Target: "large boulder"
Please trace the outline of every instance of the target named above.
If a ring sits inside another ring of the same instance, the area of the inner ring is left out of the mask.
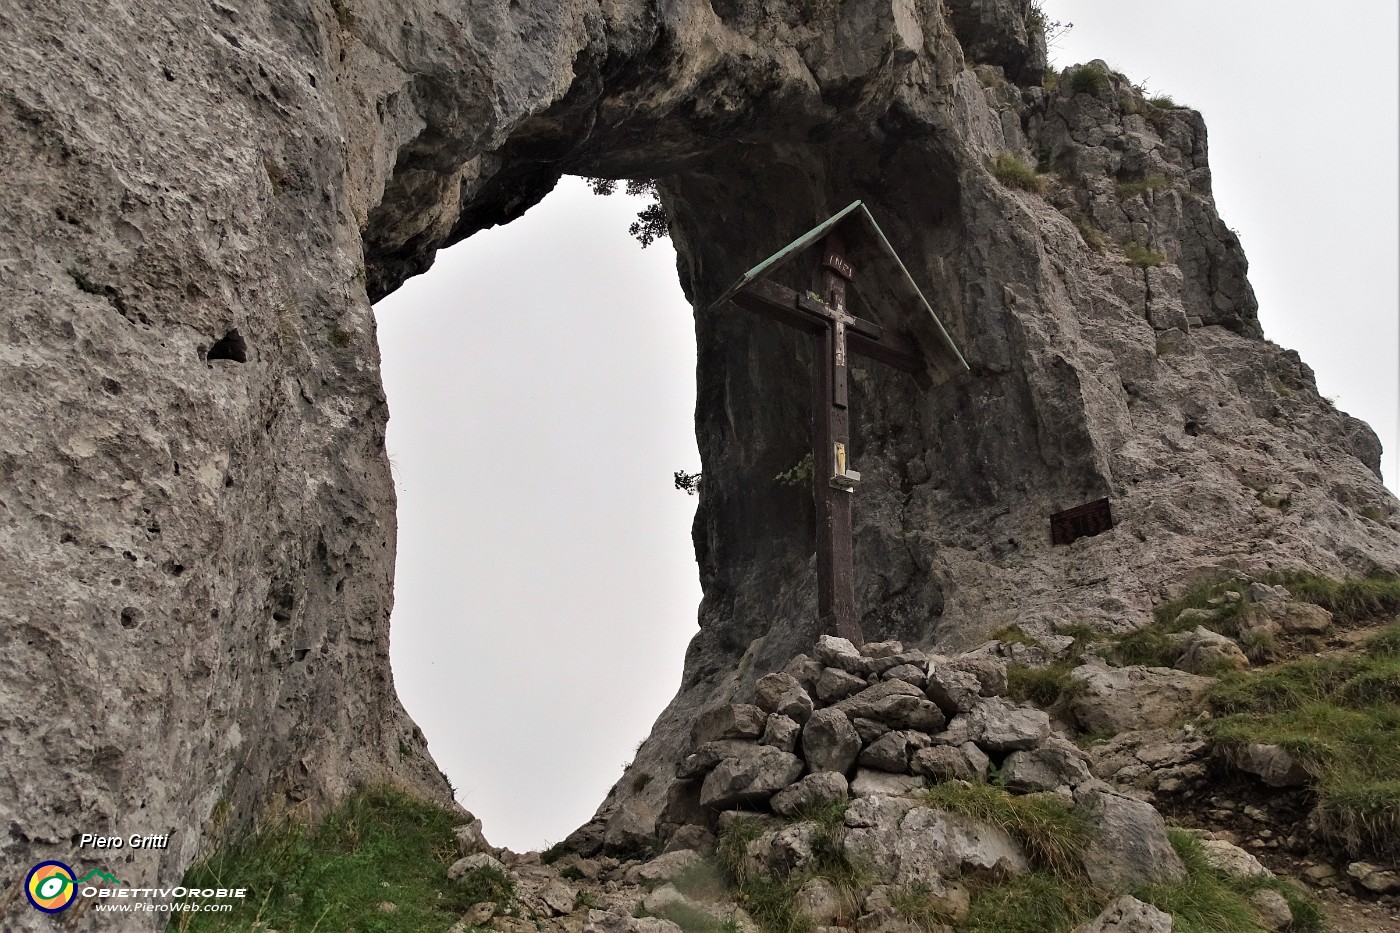
[[[1194,631],[1188,633],[1182,638],[1176,664],[1179,669],[1198,674],[1213,675],[1229,670],[1243,670],[1250,666],[1250,661],[1238,644],[1228,638],[1199,625]]]
[[[1163,728],[1182,718],[1197,715],[1203,708],[1203,697],[1216,681],[1212,678],[1166,668],[1134,666],[1118,668],[1099,663],[1088,663],[1072,670],[1071,675],[1084,686],[1070,701],[1069,710],[1080,727],[1089,732],[1113,734],[1135,729]]]
[[[1106,742],[1093,746],[1088,752],[1091,770],[1099,778],[1122,785],[1129,785],[1156,792],[1177,793],[1207,781],[1210,743],[1198,734],[1194,728],[1188,728],[1137,730],[1123,733]]]
[[[759,707],[747,704],[726,704],[706,711],[696,719],[691,732],[692,746],[699,746],[710,741],[742,739],[757,739],[762,736],[768,715]]]
[[[457,860],[448,868],[448,876],[450,880],[457,880],[467,873],[480,870],[494,871],[506,875],[508,871],[507,867],[498,859],[489,853],[479,852]]]
[[[820,856],[819,849],[826,832],[814,822],[799,822],[767,831],[748,844],[745,857],[772,875],[783,877],[805,870],[816,865]]]
[[[771,714],[785,716],[799,723],[804,723],[810,716],[814,708],[812,699],[805,687],[793,675],[779,672],[766,675],[758,680],[755,686],[756,702],[761,709]]]
[[[858,717],[882,722],[896,729],[909,729],[930,733],[940,730],[946,724],[946,718],[936,705],[925,697],[924,691],[913,685],[899,680],[890,680],[868,688],[836,704],[835,708],[854,718]]]
[[[927,734],[912,730],[896,730],[884,734],[860,753],[858,760],[860,766],[902,775],[909,772],[910,756],[918,750],[929,746],[933,742]]]
[[[1200,842],[1205,860],[1210,867],[1228,876],[1239,879],[1264,878],[1272,877],[1273,873],[1261,863],[1254,855],[1234,844],[1222,839],[1202,839]]]
[[[982,694],[982,684],[975,672],[947,664],[935,659],[931,664],[926,680],[926,695],[949,717],[971,711]]]
[[[867,679],[837,668],[829,667],[823,669],[814,686],[813,691],[818,701],[824,706],[841,701],[860,692],[868,687]]]
[[[1038,748],[1012,752],[1004,761],[1001,770],[1001,777],[1007,789],[1017,793],[1054,791],[1062,787],[1075,787],[1092,778],[1084,753],[1068,741],[1052,737]]]
[[[819,877],[809,880],[799,888],[794,897],[793,903],[797,913],[818,925],[835,925],[849,921],[853,912],[852,898],[829,879]]]
[[[850,795],[857,798],[872,797],[903,796],[911,794],[921,789],[924,785],[923,778],[905,774],[894,774],[889,772],[864,768],[859,768],[850,784]]]
[[[656,917],[636,918],[625,912],[590,909],[583,927],[583,933],[682,933],[681,927],[673,922]]]
[[[1027,870],[1028,864],[1019,846],[1001,829],[960,814],[924,807],[913,807],[898,822],[884,819],[867,826],[847,828],[844,846],[846,854],[855,862],[869,866],[879,881],[904,886],[921,886],[939,891],[956,878],[979,871],[993,871],[1014,874]]]
[[[1049,716],[1043,711],[1028,707],[1018,707],[999,696],[980,699],[970,713],[963,717],[966,737],[989,754],[996,756],[1037,746],[1050,735]]]
[[[802,753],[811,771],[832,771],[844,774],[848,773],[855,763],[861,748],[860,737],[846,714],[837,708],[827,708],[815,712],[804,727],[801,741]]]
[[[750,740],[720,740],[703,743],[691,754],[684,759],[677,770],[677,776],[683,779],[700,777],[712,770],[718,763],[726,758],[741,756],[757,743]]]
[[[1224,755],[1236,768],[1257,776],[1267,785],[1280,788],[1302,786],[1310,782],[1314,777],[1301,762],[1281,746],[1269,744],[1250,744],[1228,749]]]
[[[991,651],[978,649],[943,661],[941,666],[971,673],[977,678],[981,686],[981,695],[987,697],[1004,695],[1008,688],[1008,665],[1006,660]],[[929,666],[935,666],[937,658]]]
[[[760,740],[760,744],[774,747],[787,752],[793,752],[797,745],[802,727],[797,721],[785,715],[774,713],[769,716],[764,733]]]
[[[770,746],[755,745],[745,749],[740,755],[722,760],[705,778],[700,794],[700,805],[720,809],[742,806],[749,806],[764,802],[775,793],[790,785],[803,774],[803,762],[797,756]]]
[[[691,849],[677,849],[665,853],[639,866],[635,873],[636,881],[648,884],[660,884],[671,881],[692,868],[702,860],[700,853]]]
[[[783,668],[782,672],[790,675],[811,694],[817,680],[825,668],[821,662],[804,654],[797,654]]]
[[[816,644],[813,652],[817,660],[826,666],[840,669],[852,674],[865,677],[873,671],[871,660],[862,655],[855,645],[845,638],[827,635],[822,635]]]
[[[636,797],[624,800],[614,815],[609,819],[603,838],[604,849],[613,852],[634,852],[651,847],[656,841],[659,818],[659,805],[648,798]]]
[[[923,776],[935,783],[954,780],[982,783],[987,780],[991,760],[975,743],[966,742],[959,746],[939,745],[914,751],[910,759],[910,770],[917,775]]]
[[[1106,890],[1121,890],[1159,883],[1180,881],[1186,878],[1185,868],[1166,835],[1166,827],[1161,815],[1149,804],[1115,792],[1106,785],[1098,784],[1076,790],[1074,811],[1084,818],[1095,831],[1094,844],[1087,848],[1084,859],[1085,868],[1091,881]]]
[[[833,771],[820,771],[806,776],[797,782],[774,795],[770,802],[771,808],[780,815],[790,817],[847,799],[849,794],[849,783],[844,775]]]

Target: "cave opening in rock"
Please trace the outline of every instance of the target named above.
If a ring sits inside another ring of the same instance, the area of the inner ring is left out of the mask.
[[[677,283],[674,251],[665,239],[644,250],[627,233],[645,198],[594,196],[582,179],[568,177],[541,203],[511,225],[486,230],[440,254],[433,269],[407,283],[375,307],[390,420],[387,445],[395,473],[399,526],[392,656],[398,691],[464,806],[481,816],[491,842],[521,850],[546,846],[587,820],[676,689],[700,594],[689,531],[696,500],[673,488],[673,471],[699,469],[693,426],[696,354],[691,311]]]

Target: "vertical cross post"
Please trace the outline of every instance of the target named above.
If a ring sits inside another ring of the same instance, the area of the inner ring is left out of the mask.
[[[833,232],[823,240],[823,254],[817,289],[830,313],[826,326],[816,333],[812,388],[813,482],[817,530],[818,613],[822,630],[862,645],[863,639],[855,611],[852,527],[852,488],[835,486],[833,478],[846,473],[849,465],[850,423],[848,404],[848,366],[846,289],[855,272],[847,260],[843,241]]]

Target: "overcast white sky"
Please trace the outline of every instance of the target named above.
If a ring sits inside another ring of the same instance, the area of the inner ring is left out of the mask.
[[[398,690],[465,805],[483,819],[491,842],[521,851],[556,842],[589,817],[676,688],[700,596],[688,531],[696,500],[672,489],[671,471],[699,468],[692,427],[695,355],[691,313],[680,293],[668,242],[642,250],[625,231],[640,203],[624,196],[593,197],[577,179],[566,179],[546,201],[506,228],[486,231],[442,254],[431,272],[408,283],[376,307],[391,416],[388,441],[399,495],[399,553],[391,651]],[[1204,112],[1221,215],[1242,235],[1267,337],[1299,351],[1340,407],[1370,422],[1386,444],[1386,481],[1396,487],[1398,316],[1397,6],[1393,0],[1350,0],[1325,6],[1278,0],[1182,0],[1168,5],[1102,0],[1044,0],[1049,15],[1076,24],[1051,52],[1060,65],[1101,57],[1136,80]]]

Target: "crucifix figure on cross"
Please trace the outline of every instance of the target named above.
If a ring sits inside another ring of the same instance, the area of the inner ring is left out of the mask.
[[[822,630],[861,644],[863,640],[855,604],[852,499],[861,475],[852,468],[850,455],[849,360],[854,353],[912,374],[926,388],[967,369],[966,363],[867,209],[859,200],[811,230],[744,275],[711,308],[732,300],[739,307],[807,332],[813,337],[814,355],[811,389],[813,494],[816,511],[818,614]],[[848,295],[857,277],[857,251],[862,276],[881,266],[883,291],[905,293],[886,314],[896,315],[908,329],[909,336],[851,314]],[[768,276],[814,246],[820,246],[812,290],[803,293],[772,281]]]

